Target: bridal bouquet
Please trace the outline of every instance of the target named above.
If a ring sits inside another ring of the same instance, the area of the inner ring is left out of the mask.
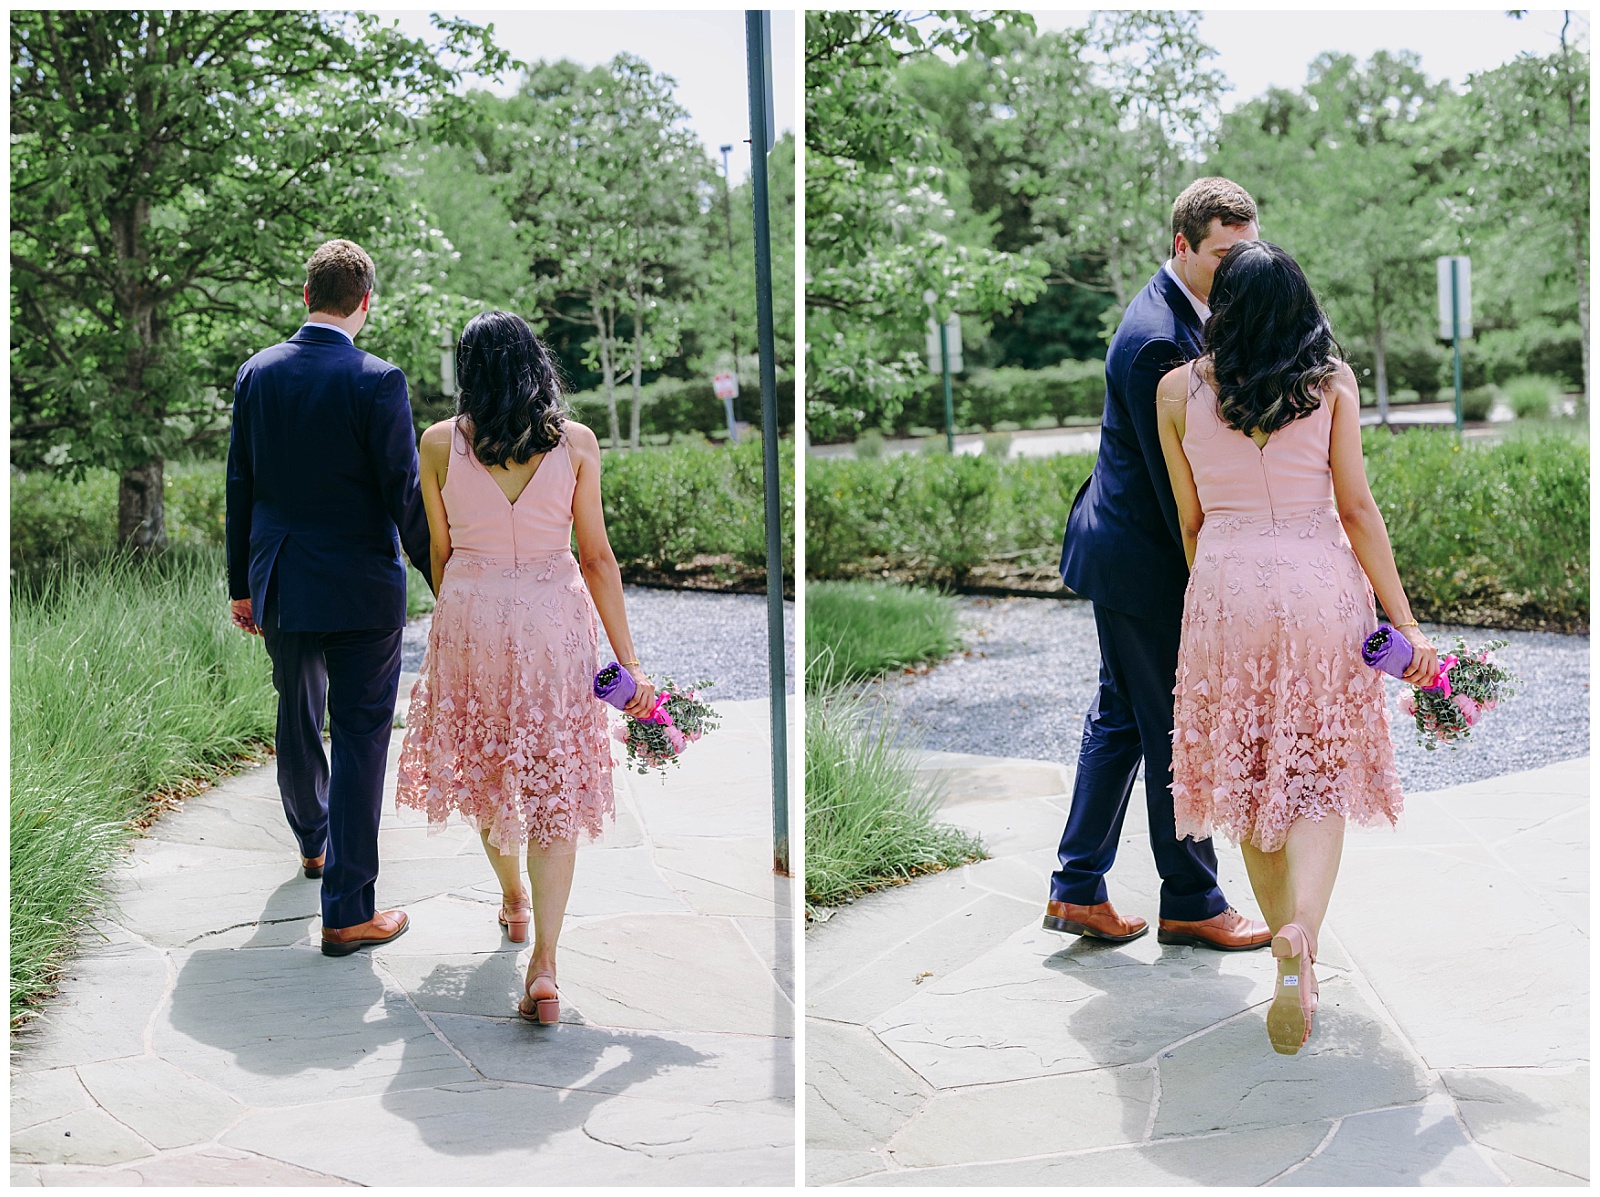
[[[681,691],[669,677],[660,684],[654,709],[643,718],[625,717],[625,726],[614,730],[613,735],[627,750],[629,767],[643,774],[654,768],[665,772],[665,765],[678,763],[678,758],[688,743],[698,740],[707,731],[714,730],[721,724],[718,715],[710,705],[697,697],[698,690],[710,687],[712,683],[702,680],[686,691]],[[597,697],[620,710],[634,697],[637,687],[632,677],[619,663],[614,662],[604,667],[595,677],[594,690]]]
[[[1453,652],[1439,657],[1439,673],[1430,685],[1409,687],[1398,699],[1401,710],[1414,718],[1419,745],[1432,752],[1441,744],[1454,745],[1470,737],[1471,729],[1486,711],[1493,710],[1502,699],[1513,696],[1517,677],[1492,659],[1493,652],[1509,643],[1500,639],[1471,650],[1458,636]],[[1389,625],[1381,625],[1363,644],[1363,658],[1369,665],[1399,678],[1411,662],[1412,645]]]

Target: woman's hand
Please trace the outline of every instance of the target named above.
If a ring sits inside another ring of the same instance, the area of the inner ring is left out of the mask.
[[[656,700],[656,689],[639,666],[627,666],[628,671],[636,683],[636,691],[634,697],[623,707],[623,713],[636,719],[643,719],[653,711]]]
[[[1414,649],[1412,661],[1400,680],[1416,686],[1427,686],[1436,679],[1439,668],[1439,660],[1437,650],[1419,628],[1408,626],[1400,630]]]

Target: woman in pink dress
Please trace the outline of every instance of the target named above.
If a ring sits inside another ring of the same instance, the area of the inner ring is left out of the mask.
[[[436,830],[456,811],[479,832],[504,896],[498,917],[513,942],[525,942],[531,917],[535,941],[518,1010],[545,1025],[559,1020],[555,950],[573,877],[577,841],[598,834],[614,809],[611,750],[605,707],[592,693],[597,664],[596,612],[639,689],[624,711],[639,717],[653,708],[654,691],[637,661],[626,617],[620,572],[606,535],[602,510],[599,445],[592,431],[564,416],[560,385],[549,355],[522,318],[498,310],[477,316],[466,327],[457,348],[458,416],[427,428],[420,443],[421,485],[430,528],[436,606],[420,678],[412,692],[399,770],[397,805],[425,811]],[[521,859],[525,854],[531,894],[521,885]]]
[[[1417,626],[1398,575],[1385,525],[1365,480],[1355,376],[1339,356],[1328,322],[1297,263],[1283,249],[1259,240],[1235,245],[1216,271],[1202,357],[1165,375],[1158,389],[1158,423],[1191,570],[1184,610],[1174,708],[1173,794],[1178,835],[1205,838],[1219,828],[1240,844],[1254,892],[1270,929],[1279,973],[1266,1025],[1275,1051],[1294,1055],[1309,1037],[1318,995],[1312,964],[1339,863],[1346,823],[1393,825],[1403,802],[1390,739],[1382,676],[1361,660],[1361,642],[1377,625],[1373,596],[1416,649],[1406,682],[1427,683],[1437,672],[1437,653]]]

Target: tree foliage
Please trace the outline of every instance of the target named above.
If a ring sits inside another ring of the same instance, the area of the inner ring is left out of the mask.
[[[348,236],[380,255],[405,242],[426,257],[432,247],[387,165],[396,148],[416,139],[421,118],[448,119],[450,90],[463,66],[493,73],[508,61],[483,30],[463,21],[440,21],[441,47],[406,38],[369,15],[302,11],[15,11],[11,14],[12,440],[16,460],[77,468],[100,464],[120,470],[119,533],[138,549],[165,544],[161,500],[163,459],[186,444],[219,434],[233,372],[250,350],[289,331],[298,316],[299,265],[325,237]],[[385,316],[389,337],[405,341],[400,324],[430,317],[414,304]]]

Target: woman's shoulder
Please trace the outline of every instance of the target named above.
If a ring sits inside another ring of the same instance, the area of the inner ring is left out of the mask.
[[[1334,369],[1324,384],[1323,389],[1324,398],[1330,405],[1342,399],[1359,404],[1359,389],[1357,379],[1351,366],[1342,359],[1335,358],[1331,361]]]
[[[1184,363],[1167,372],[1158,382],[1157,391],[1158,400],[1174,403],[1186,401],[1191,385],[1191,380],[1196,374],[1200,363],[1195,361]]]
[[[449,452],[456,426],[453,418],[434,423],[424,430],[420,439],[420,449],[425,452]]]
[[[575,420],[568,418],[562,421],[562,434],[572,449],[587,455],[592,454],[598,457],[599,445],[597,436],[589,427]]]

